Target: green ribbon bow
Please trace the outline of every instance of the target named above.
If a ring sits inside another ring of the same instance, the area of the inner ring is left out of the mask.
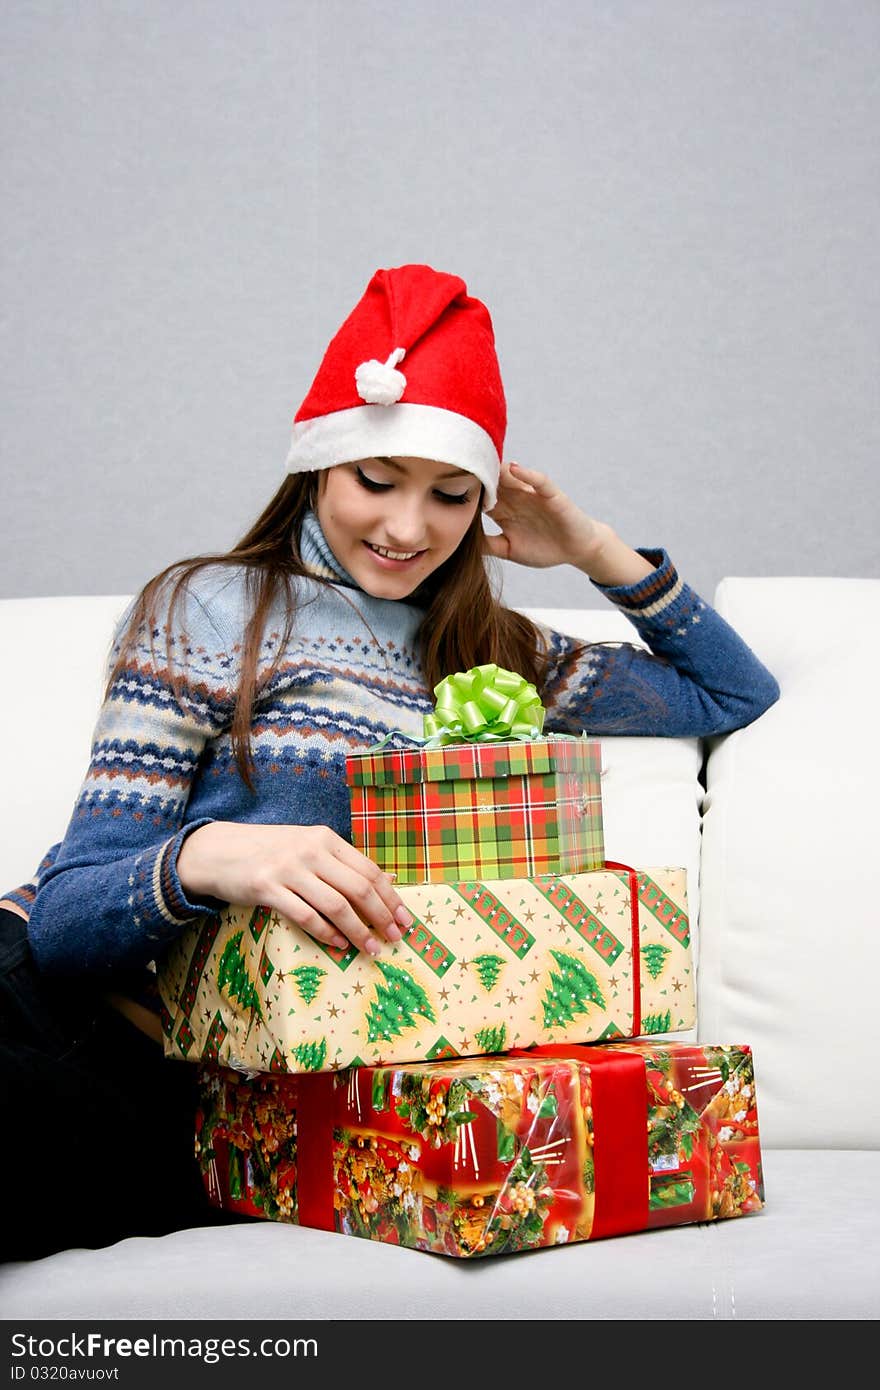
[[[536,688],[522,676],[499,667],[493,662],[445,677],[434,689],[436,700],[434,711],[423,718],[423,729],[426,748],[443,746],[454,743],[526,740],[537,737],[542,731],[545,712]]]

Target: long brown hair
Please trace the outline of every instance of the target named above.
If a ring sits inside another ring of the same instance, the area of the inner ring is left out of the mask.
[[[107,684],[107,694],[130,660],[138,631],[156,626],[155,605],[160,592],[168,585],[167,629],[172,630],[175,612],[192,577],[207,565],[244,566],[249,617],[245,631],[230,737],[237,766],[246,785],[253,790],[250,734],[254,705],[260,691],[274,676],[289,644],[296,615],[295,579],[305,576],[317,580],[304,564],[299,548],[300,527],[307,512],[317,506],[318,474],[306,473],[288,476],[251,527],[228,553],[197,556],[174,562],[148,581],[137,597]],[[426,611],[419,629],[420,654],[426,683],[433,689],[447,674],[491,661],[519,673],[542,690],[547,670],[547,654],[538,628],[527,617],[501,605],[488,572],[480,507],[455,553],[428,580],[412,598]],[[284,630],[270,669],[257,678],[259,654],[268,616],[279,596],[283,596],[286,616]],[[169,672],[172,685],[180,699],[179,675]]]

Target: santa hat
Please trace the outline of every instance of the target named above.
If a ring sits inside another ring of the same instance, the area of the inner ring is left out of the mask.
[[[489,312],[481,301],[468,295],[463,279],[419,264],[376,270],[363,296],[329,344],[313,382],[294,419],[287,471],[291,473],[324,469],[338,464],[376,456],[421,457],[459,467],[475,476],[484,484],[484,508],[495,505],[506,422],[506,405]]]

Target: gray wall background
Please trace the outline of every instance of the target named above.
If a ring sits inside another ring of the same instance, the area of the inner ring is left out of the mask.
[[[546,471],[633,544],[665,544],[692,583],[709,597],[722,575],[879,575],[878,508],[880,5],[872,0],[540,0],[139,0],[12,0],[4,9],[2,55],[2,472],[5,530],[0,579],[2,595],[129,593],[175,557],[231,546],[280,482],[292,419],[330,337],[378,267],[420,260],[460,274],[492,310],[510,409],[507,456]],[[508,603],[603,605],[602,598],[569,572],[503,568]]]

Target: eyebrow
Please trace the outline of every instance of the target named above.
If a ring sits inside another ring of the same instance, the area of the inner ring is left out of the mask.
[[[472,476],[463,470],[455,470],[438,476],[435,481],[440,481],[459,478],[464,479],[468,479]],[[378,461],[399,472],[405,473],[406,469],[392,458],[387,456],[379,456],[375,456]]]

